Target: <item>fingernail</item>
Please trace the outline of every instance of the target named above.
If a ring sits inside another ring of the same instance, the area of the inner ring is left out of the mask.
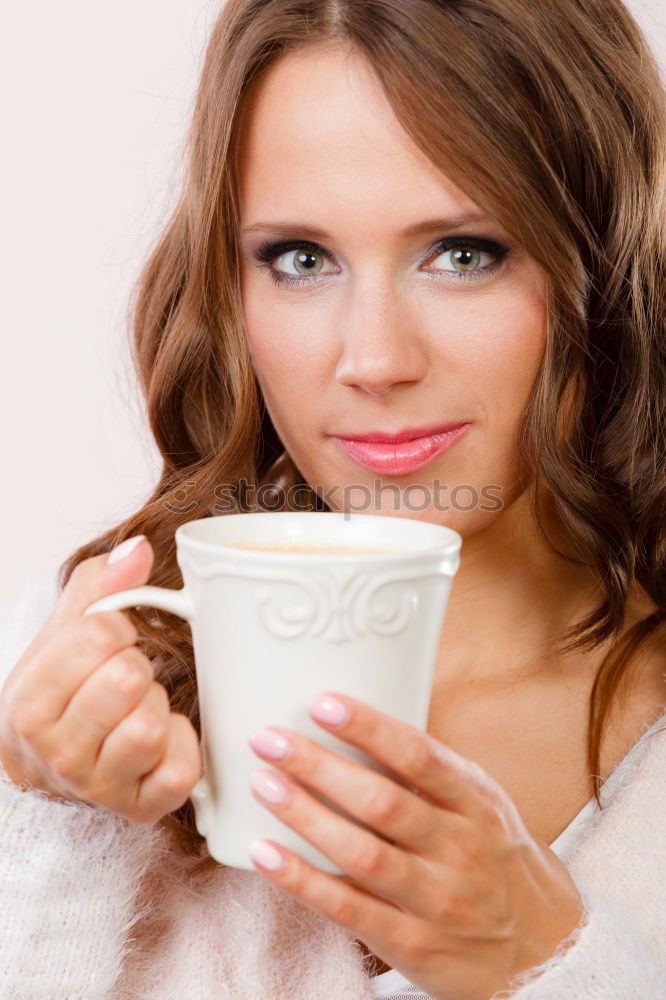
[[[261,840],[254,840],[249,847],[249,851],[251,859],[267,870],[275,871],[282,867],[283,863],[283,857],[274,847],[265,841]]]
[[[279,805],[285,802],[289,796],[289,788],[271,772],[260,769],[253,769],[250,774],[251,786],[257,793],[269,803],[275,805]]]
[[[112,564],[128,556],[146,536],[142,534],[127,539],[111,550],[107,558],[107,565]]]
[[[317,721],[332,725],[340,725],[348,720],[350,713],[348,707],[341,701],[329,695],[322,694],[318,694],[310,700],[308,707],[310,713]]]
[[[250,735],[249,742],[252,748],[261,756],[275,761],[282,760],[289,754],[292,749],[291,743],[282,735],[268,728],[263,728]]]

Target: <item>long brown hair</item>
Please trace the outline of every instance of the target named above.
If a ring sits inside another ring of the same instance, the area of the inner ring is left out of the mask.
[[[174,531],[184,521],[235,510],[262,509],[269,505],[238,494],[238,484],[273,485],[272,510],[285,503],[282,489],[303,481],[265,411],[245,343],[238,282],[236,156],[243,111],[261,74],[281,55],[309,46],[338,46],[361,53],[371,64],[400,123],[425,154],[508,231],[549,275],[550,301],[546,353],[524,418],[520,454],[535,480],[533,512],[541,526],[540,494],[547,496],[576,558],[598,577],[600,599],[594,611],[559,638],[562,649],[593,649],[611,639],[590,694],[587,753],[594,794],[598,797],[601,741],[609,709],[641,647],[666,618],[665,481],[666,430],[665,241],[665,94],[657,65],[637,25],[619,0],[340,0],[227,0],[211,32],[187,145],[187,169],[179,201],[140,274],[129,307],[132,347],[150,426],[164,461],[158,484],[139,511],[72,553],[59,570],[63,587],[77,564],[140,532],[148,536],[156,555],[150,583],[175,588],[183,585],[175,557]],[[146,607],[126,611],[139,630],[139,646],[153,662],[174,710],[186,714],[200,732],[190,630],[181,619]],[[190,801],[162,820],[200,871],[214,864],[196,830]],[[657,610],[622,632],[632,582],[639,582]],[[329,509],[311,489],[310,509]]]

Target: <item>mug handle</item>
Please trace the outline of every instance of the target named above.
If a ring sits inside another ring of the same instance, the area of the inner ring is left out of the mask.
[[[191,625],[195,615],[194,607],[191,596],[185,587],[177,590],[149,585],[145,585],[112,593],[95,601],[86,608],[83,613],[88,614],[100,611],[120,610],[129,607],[144,605],[150,606],[173,613],[187,620]],[[203,775],[194,786],[189,796],[194,806],[197,829],[202,836],[206,836],[206,832],[209,827],[208,819],[212,809],[212,797],[210,787]]]

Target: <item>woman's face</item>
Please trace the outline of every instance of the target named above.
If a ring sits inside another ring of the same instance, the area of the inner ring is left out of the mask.
[[[448,525],[466,537],[491,524],[524,489],[518,479],[517,432],[545,349],[547,277],[492,219],[483,219],[477,206],[427,160],[400,127],[374,76],[362,61],[335,51],[309,50],[281,58],[264,76],[246,113],[239,150],[241,294],[247,342],[266,405],[278,434],[303,476],[333,508],[418,518]],[[418,468],[397,467],[385,455],[373,453],[381,471],[366,466],[368,447],[343,446],[336,438],[381,431],[394,435],[403,430],[466,422],[463,435],[438,455],[423,441],[406,448],[429,458]]]

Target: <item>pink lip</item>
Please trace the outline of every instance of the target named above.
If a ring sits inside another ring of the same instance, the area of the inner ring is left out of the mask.
[[[372,471],[385,475],[402,475],[420,469],[428,464],[458,441],[465,433],[470,424],[465,423],[444,431],[395,443],[345,438],[333,436],[347,454],[358,464]]]
[[[397,444],[405,441],[428,437],[444,432],[448,432],[461,426],[464,421],[432,425],[404,429],[398,432],[392,433],[383,431],[359,433],[339,434],[333,436],[348,440],[363,442],[373,442]]]

